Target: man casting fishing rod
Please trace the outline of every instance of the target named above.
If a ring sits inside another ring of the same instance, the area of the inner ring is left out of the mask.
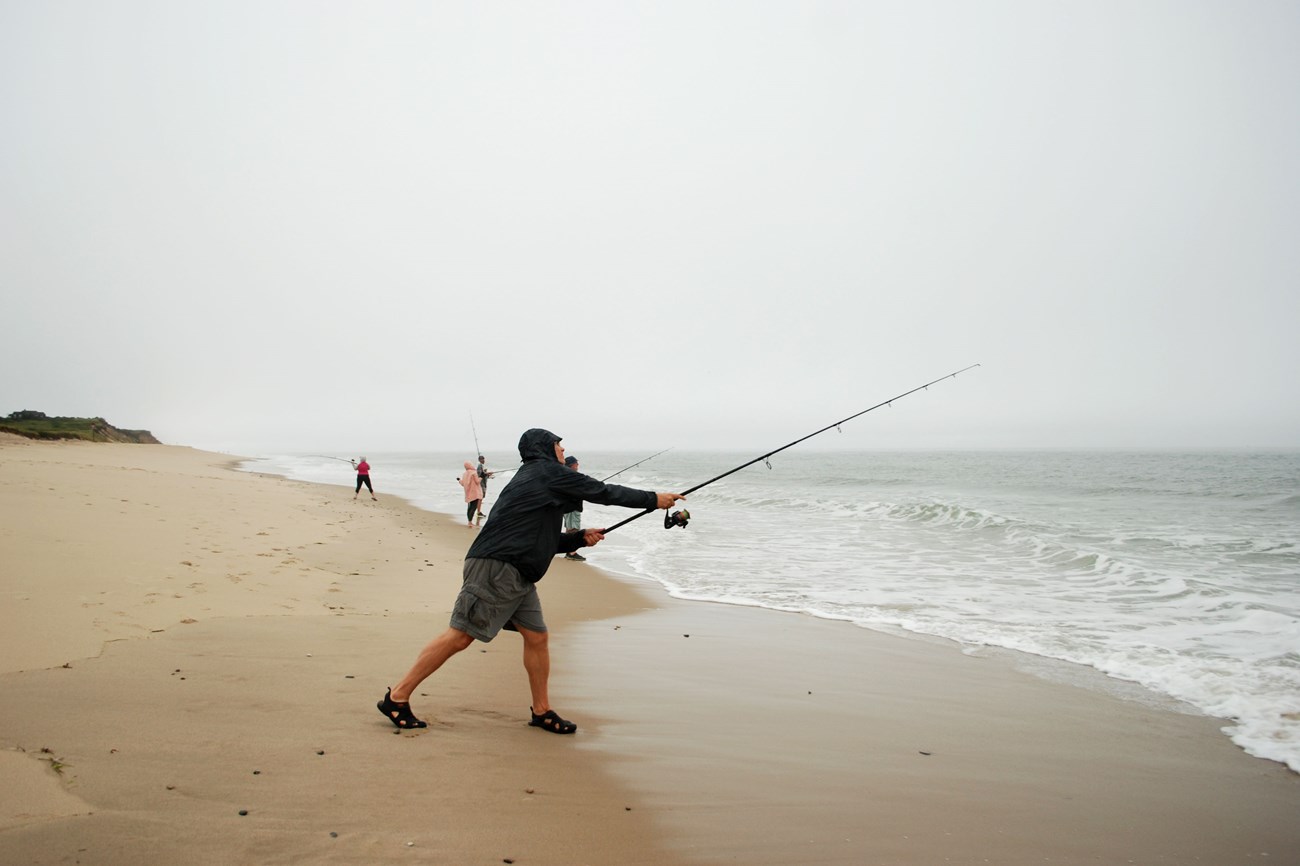
[[[408,672],[376,706],[397,728],[425,728],[428,724],[414,715],[408,701],[414,690],[452,656],[468,648],[475,640],[489,642],[503,629],[517,631],[523,640],[523,657],[532,699],[530,725],[557,734],[573,734],[578,725],[559,716],[549,704],[548,685],[550,662],[547,631],[536,586],[546,572],[554,556],[597,544],[605,537],[603,528],[564,533],[561,527],[562,515],[581,501],[649,510],[666,509],[684,496],[675,493],[653,492],[608,484],[565,467],[561,436],[535,427],[522,434],[518,447],[523,464],[503,489],[489,518],[465,555],[462,589],[454,605],[449,627],[425,646]]]
[[[547,687],[549,668],[546,628],[535,588],[555,554],[597,544],[607,533],[657,509],[666,510],[688,494],[842,424],[979,366],[975,364],[918,386],[808,434],[694,486],[681,494],[640,491],[605,483],[565,467],[560,436],[537,428],[525,432],[518,443],[523,466],[505,489],[491,519],[466,554],[463,587],[454,607],[450,628],[427,645],[404,678],[376,706],[398,728],[428,727],[410,711],[409,697],[416,687],[453,655],[467,648],[476,639],[489,641],[503,628],[519,631],[524,641],[524,659],[533,699],[531,725],[562,735],[576,732],[577,725],[561,718],[550,708]],[[560,529],[561,516],[572,508],[575,500],[645,509],[610,527],[565,534]],[[690,515],[683,510],[666,515],[664,527],[686,526]]]

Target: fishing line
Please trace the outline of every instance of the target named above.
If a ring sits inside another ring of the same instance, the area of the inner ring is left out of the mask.
[[[626,471],[650,460],[673,449],[670,447],[626,467],[600,480],[603,482],[607,481]]]
[[[605,482],[630,469],[640,465],[672,449],[671,447],[654,454],[642,460],[623,468],[609,476],[608,475],[600,481]],[[519,471],[520,467],[516,467],[511,469],[501,470],[493,470],[494,475],[504,474]]]
[[[896,401],[981,365],[973,364],[902,393],[813,432],[753,459],[684,491],[680,495],[684,497],[755,463],[763,461],[784,450],[884,406],[890,406]],[[686,527],[690,517],[689,511],[683,510],[665,514],[664,525],[667,530],[676,526]],[[608,533],[656,510],[651,508],[631,516],[605,529],[604,533]]]

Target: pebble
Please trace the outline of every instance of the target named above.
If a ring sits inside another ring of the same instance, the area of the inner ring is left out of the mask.
[[[252,771],[254,775],[258,775],[261,774],[261,770],[256,769]]]
[[[330,835],[331,838],[336,838],[338,837],[338,833],[334,831],[331,831],[329,835]]]
[[[239,810],[238,814],[241,816],[246,816],[248,815],[248,811],[246,810]]]
[[[325,753],[325,751],[323,750],[319,750],[315,753],[318,755],[324,755]]]

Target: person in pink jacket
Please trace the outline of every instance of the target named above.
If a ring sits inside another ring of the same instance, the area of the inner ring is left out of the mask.
[[[467,526],[473,527],[475,514],[479,512],[483,494],[478,472],[474,464],[467,461],[464,463],[465,471],[459,481],[465,492],[465,500],[468,504],[467,511]]]
[[[371,468],[367,461],[367,457],[361,456],[359,462],[355,460],[351,462],[357,473],[356,488],[354,495],[356,499],[363,484],[364,484],[370,494],[372,499],[377,501],[369,474]]]

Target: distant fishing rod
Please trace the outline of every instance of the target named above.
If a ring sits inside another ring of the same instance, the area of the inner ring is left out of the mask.
[[[777,453],[870,412],[893,403],[916,392],[979,366],[981,364],[974,364],[914,388],[813,432],[753,459],[684,491],[680,495],[684,497],[757,462],[764,461]],[[684,509],[670,514],[665,513],[664,525],[667,530],[676,526],[686,527],[690,517],[689,512]],[[656,510],[651,508],[631,516],[605,529],[604,533],[608,533]]]
[[[607,481],[626,471],[650,460],[669,450],[673,449],[670,447],[626,467],[600,480],[603,482]]]
[[[476,455],[482,456],[482,452],[479,447],[476,430],[473,419],[472,412],[471,415],[471,424],[474,435],[474,438],[476,446]],[[503,474],[510,472],[518,471],[518,467],[513,469],[501,470],[486,470],[490,475]]]
[[[519,467],[503,470],[493,470],[489,472],[489,475],[505,474],[506,473],[518,471]],[[459,476],[455,480],[459,481]]]
[[[339,461],[352,463],[353,461],[349,459],[341,458],[334,457],[326,455],[308,455],[308,456],[321,458],[326,459],[339,460]]]

